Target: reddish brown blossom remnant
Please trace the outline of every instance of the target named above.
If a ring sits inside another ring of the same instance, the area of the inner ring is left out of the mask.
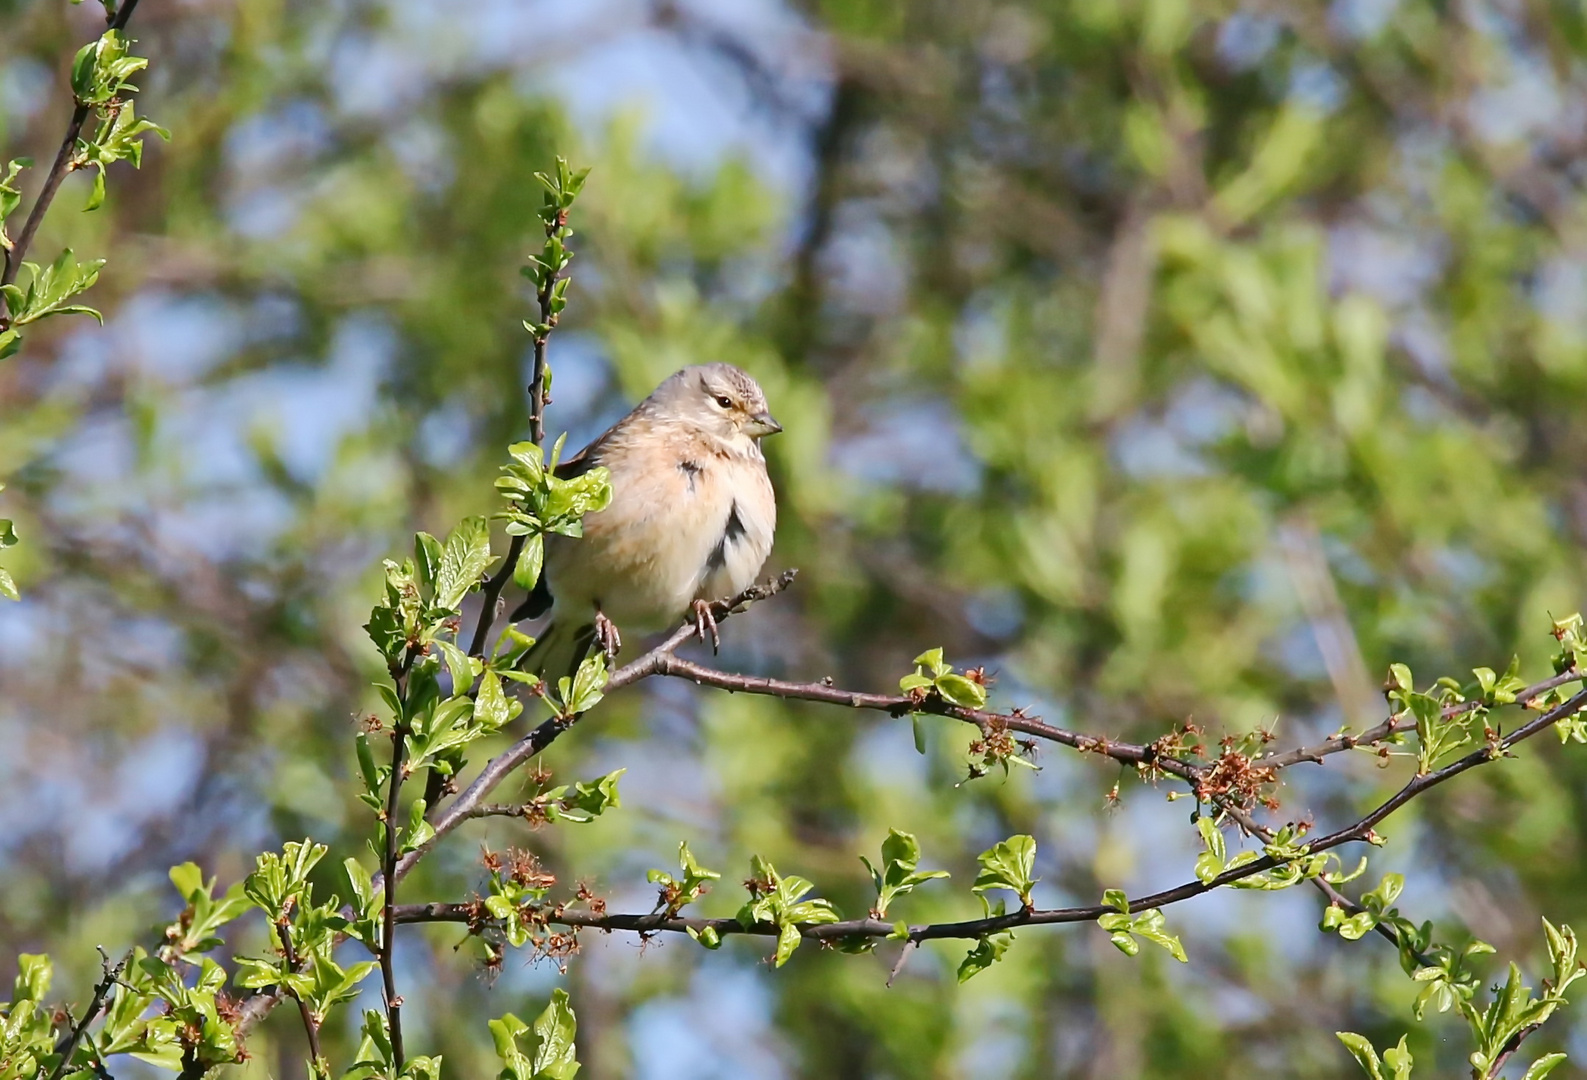
[[[507,852],[508,860],[507,874],[510,880],[521,887],[536,889],[548,889],[556,884],[556,877],[543,869],[536,856],[530,851],[510,846]]]
[[[986,775],[993,766],[1001,765],[1006,769],[1010,762],[1018,758],[1023,764],[1034,758],[1037,746],[1034,740],[1016,739],[1009,730],[1007,719],[1000,716],[991,716],[981,726],[982,737],[971,742],[968,749],[971,756],[980,758],[969,765],[969,779],[975,779]]]
[[[1245,810],[1261,805],[1276,810],[1278,803],[1264,788],[1276,782],[1277,769],[1253,764],[1252,758],[1231,747],[1232,740],[1225,738],[1223,751],[1196,783],[1195,792],[1199,801],[1206,802],[1217,800]]]
[[[596,916],[603,916],[607,910],[607,900],[593,893],[585,882],[580,882],[577,888],[576,899],[584,903],[587,909]]]

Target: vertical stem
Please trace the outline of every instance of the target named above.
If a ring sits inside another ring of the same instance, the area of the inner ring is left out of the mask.
[[[482,656],[495,619],[498,600],[515,567],[525,542],[523,536],[513,536],[504,563],[488,581],[482,591],[480,615],[469,647],[469,655]],[[544,451],[544,411],[546,403],[545,378],[549,329],[545,334],[535,335],[531,380],[528,388],[530,441]],[[552,291],[561,274],[559,269],[548,272],[538,291],[541,325],[548,325],[552,319],[551,302]],[[546,226],[548,236],[553,235],[565,222],[565,211]]]
[[[383,887],[382,930],[379,953],[384,995],[396,1073],[400,1076],[405,1062],[400,1012],[402,1001],[396,990],[394,964],[395,905],[398,811],[405,764],[405,738],[409,731],[406,713],[406,677],[416,657],[411,645],[401,670],[397,673],[396,686],[400,709],[393,728],[392,763],[384,818]]]
[[[548,268],[538,293],[540,308],[540,324],[546,329],[535,337],[531,383],[529,387],[530,401],[530,441],[542,447],[545,438],[543,415],[546,402],[545,381],[547,348],[552,316],[551,305],[552,291],[561,274],[561,268]],[[566,222],[566,211],[562,211],[545,226],[549,238]]]
[[[310,1050],[312,1075],[316,1077],[324,1076],[318,1024],[314,1020],[307,1004],[296,992],[289,989],[289,993],[297,1003]],[[282,945],[283,954],[290,969],[295,972],[299,970],[299,961],[292,938],[289,921],[284,917],[275,926]]]

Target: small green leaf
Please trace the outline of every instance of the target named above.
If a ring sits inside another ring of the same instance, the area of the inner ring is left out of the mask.
[[[533,590],[542,572],[544,549],[544,538],[540,533],[528,534],[514,568],[513,575],[514,584],[525,590]]]
[[[1030,907],[1030,893],[1037,879],[1033,877],[1036,842],[1030,835],[1017,835],[1000,842],[977,857],[981,870],[971,888],[973,892],[981,893],[994,888],[1007,889],[1016,893],[1024,906]]]
[[[476,516],[463,519],[448,536],[445,542],[436,576],[435,602],[438,607],[455,611],[467,593],[479,584],[482,575],[491,558],[489,524],[485,517]]]
[[[1369,1040],[1359,1034],[1348,1032],[1335,1032],[1336,1036],[1356,1059],[1372,1080],[1390,1080],[1383,1073],[1379,1057]]]
[[[1007,931],[981,937],[961,962],[957,971],[957,981],[962,984],[1000,960],[1014,941],[1014,935]]]
[[[103,168],[96,168],[94,172],[91,191],[88,200],[83,208],[84,212],[89,212],[99,208],[106,198],[105,173]]]
[[[934,684],[939,694],[946,700],[963,708],[980,709],[985,705],[987,698],[985,687],[964,676],[956,674],[944,674],[935,679]]]
[[[1560,1052],[1552,1052],[1541,1057],[1534,1061],[1524,1074],[1521,1080],[1543,1080],[1558,1065],[1566,1060],[1567,1054]]]

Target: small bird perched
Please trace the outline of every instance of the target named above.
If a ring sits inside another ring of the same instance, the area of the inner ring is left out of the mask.
[[[551,680],[573,672],[597,641],[610,657],[622,646],[617,627],[644,633],[659,630],[692,608],[699,635],[718,642],[709,602],[737,595],[752,583],[771,550],[776,521],[775,497],[758,440],[782,429],[769,412],[763,392],[754,379],[732,364],[715,363],[685,368],[673,374],[631,412],[555,471],[565,479],[600,465],[609,471],[612,496],[608,507],[584,517],[582,538],[547,536],[543,572],[532,594],[510,615],[513,622],[551,612],[552,619],[526,657],[524,667]]]

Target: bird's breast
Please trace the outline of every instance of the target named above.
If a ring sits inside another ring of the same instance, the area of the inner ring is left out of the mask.
[[[775,500],[762,460],[725,454],[684,441],[667,452],[605,454],[601,463],[610,470],[613,496],[606,510],[585,517],[583,539],[553,542],[547,549],[547,573],[559,608],[598,606],[620,625],[641,632],[658,627],[679,616],[694,598],[714,599],[736,594],[753,581],[770,550],[775,524]]]

